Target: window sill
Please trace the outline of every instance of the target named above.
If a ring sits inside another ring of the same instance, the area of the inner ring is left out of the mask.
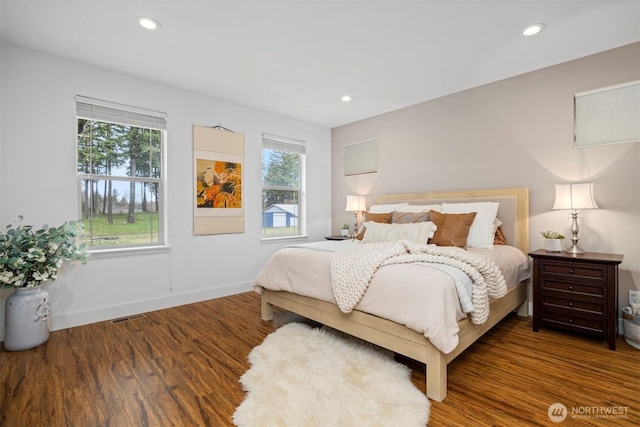
[[[294,241],[304,241],[308,240],[308,236],[306,235],[302,235],[298,236],[294,236],[272,237],[263,237],[260,239],[262,243],[274,243]]]
[[[171,247],[166,245],[160,245],[156,246],[148,246],[136,247],[120,248],[98,249],[89,250],[92,258],[104,258],[135,255],[142,255],[166,253],[170,252]]]

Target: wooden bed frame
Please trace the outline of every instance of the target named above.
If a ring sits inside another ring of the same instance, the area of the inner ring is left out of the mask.
[[[379,317],[355,310],[347,314],[342,312],[337,305],[323,301],[282,291],[264,290],[261,304],[262,320],[271,320],[273,316],[273,305],[292,312],[426,364],[426,396],[440,402],[447,396],[447,366],[450,362],[508,314],[517,309],[518,315],[527,316],[527,279],[509,290],[506,296],[491,302],[489,319],[482,325],[474,325],[467,319],[460,320],[459,345],[450,353],[444,354],[431,344],[425,336],[402,325]],[[427,204],[447,202],[500,200],[501,206],[497,216],[504,222],[503,231],[510,245],[516,246],[526,254],[528,253],[529,229],[529,200],[527,188],[500,189],[389,195],[381,196],[376,199],[376,204],[407,202],[414,204]],[[502,213],[503,204],[513,204]]]

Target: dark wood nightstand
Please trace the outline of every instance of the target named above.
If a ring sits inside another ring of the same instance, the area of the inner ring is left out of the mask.
[[[352,236],[345,236],[338,235],[334,236],[325,236],[325,239],[328,240],[347,240],[352,239]]]
[[[601,253],[588,253],[577,255],[564,252],[554,253],[540,249],[528,254],[533,258],[533,330],[538,331],[540,325],[555,327],[605,338],[611,350],[615,350],[615,341],[617,328],[618,266],[622,261],[624,255]]]

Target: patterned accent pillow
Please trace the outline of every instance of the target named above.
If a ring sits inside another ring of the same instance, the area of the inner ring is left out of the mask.
[[[391,223],[398,223],[403,224],[410,223],[425,222],[430,220],[429,212],[422,212],[418,213],[410,212],[405,212],[393,211],[391,215]]]

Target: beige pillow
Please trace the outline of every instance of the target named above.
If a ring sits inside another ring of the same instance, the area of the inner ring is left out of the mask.
[[[396,241],[405,239],[420,244],[427,244],[428,240],[433,237],[436,227],[430,220],[426,222],[422,222],[407,224],[389,224],[370,222],[364,223],[367,230],[361,242],[366,243],[392,241]]]
[[[385,223],[390,223],[391,221],[392,213],[381,213],[363,212],[363,218],[362,223],[368,222]],[[354,237],[359,240],[363,239],[366,229],[367,228],[363,226],[359,233]]]
[[[465,247],[470,228],[476,215],[476,212],[457,214],[445,214],[434,211],[430,211],[431,221],[438,227],[430,242],[439,246],[450,246]]]

